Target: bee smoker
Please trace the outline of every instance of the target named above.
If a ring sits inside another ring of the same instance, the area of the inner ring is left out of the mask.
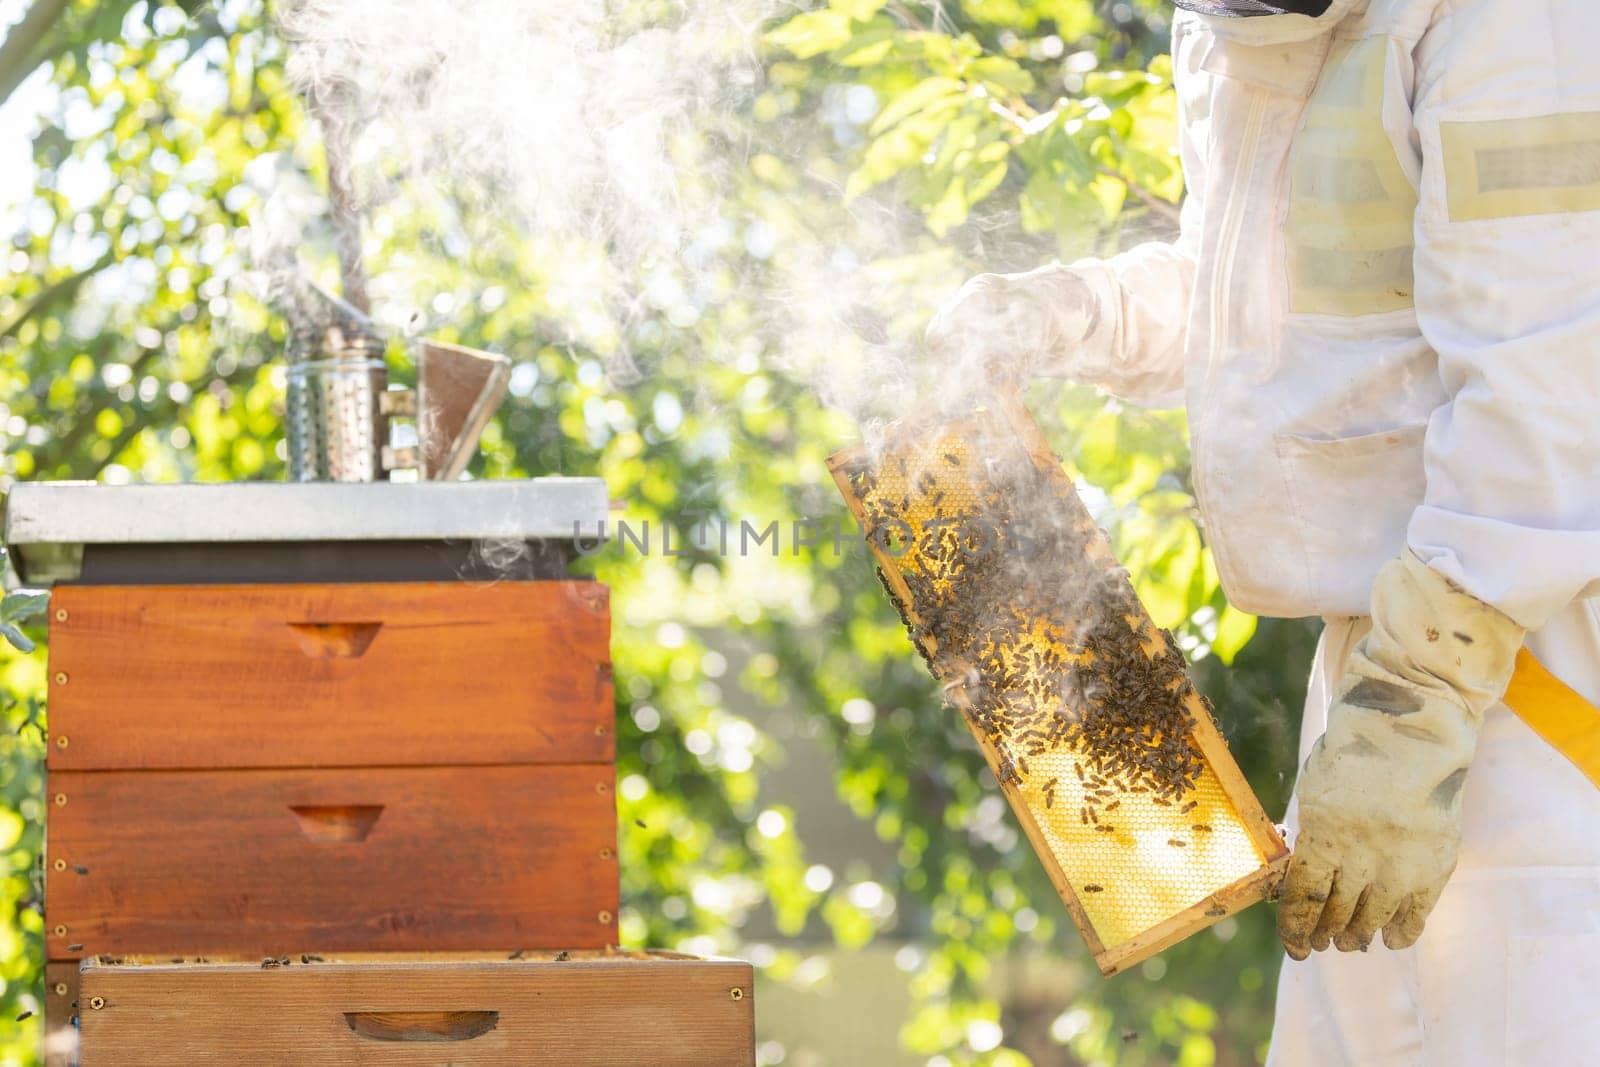
[[[413,469],[427,479],[454,479],[463,473],[487,421],[502,400],[509,378],[509,362],[504,356],[435,341],[423,341],[416,347],[417,389],[389,388],[384,336],[368,317],[350,304],[307,283],[300,283],[288,309],[291,327],[287,349],[287,445],[290,481],[367,482],[385,480],[391,471]],[[410,418],[415,424],[416,446],[391,445],[391,418]]]
[[[385,472],[387,374],[383,339],[371,321],[351,305],[316,288],[305,285],[306,295],[294,308],[286,354],[288,364],[286,430],[290,481],[376,482]]]

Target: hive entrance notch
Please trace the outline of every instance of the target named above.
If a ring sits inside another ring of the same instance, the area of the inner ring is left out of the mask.
[[[1280,878],[1289,850],[1239,771],[1172,638],[1154,625],[1030,414],[1014,393],[991,397],[956,421],[936,416],[893,424],[869,444],[837,454],[828,464],[875,557],[880,578],[933,674],[971,729],[1015,814],[1105,976],[1116,973],[1270,894]]]

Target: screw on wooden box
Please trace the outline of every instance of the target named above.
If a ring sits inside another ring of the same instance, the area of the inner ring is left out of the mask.
[[[931,670],[964,716],[1019,821],[1105,975],[1114,974],[1273,892],[1287,860],[1286,846],[1236,766],[1171,637],[1155,627],[1033,419],[1016,395],[997,395],[956,420],[941,415],[894,424],[864,446],[831,457],[830,467],[878,562],[880,578]]]

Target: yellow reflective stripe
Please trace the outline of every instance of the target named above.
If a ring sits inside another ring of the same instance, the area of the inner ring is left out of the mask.
[[[1381,35],[1337,43],[1294,140],[1291,164],[1291,193],[1286,232],[1292,313],[1356,316],[1403,309],[1413,306],[1413,234],[1417,195],[1383,122],[1391,40]]]
[[[1453,222],[1600,210],[1600,112],[1575,112],[1531,118],[1441,123],[1440,130],[1449,215]]]
[[[1600,710],[1549,672],[1526,648],[1519,652],[1513,677],[1502,701],[1542,738],[1576,766],[1595,786],[1600,787]]]

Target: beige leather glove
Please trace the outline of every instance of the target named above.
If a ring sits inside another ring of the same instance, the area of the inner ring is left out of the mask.
[[[1332,944],[1344,951],[1366,949],[1379,928],[1391,950],[1413,945],[1456,864],[1461,834],[1462,790],[1485,710],[1500,699],[1510,678],[1525,631],[1504,614],[1466,593],[1408,552],[1381,570],[1372,593],[1373,628],[1353,652],[1325,733],[1312,750],[1298,784],[1300,827],[1277,915],[1279,936],[1291,958],[1301,959]]]
[[[1084,344],[1101,320],[1100,299],[1074,267],[1054,264],[1021,274],[981,274],[970,279],[933,317],[926,332],[926,345],[931,356],[941,364],[1017,381],[1037,375],[1075,378],[1075,367],[1085,355]]]

